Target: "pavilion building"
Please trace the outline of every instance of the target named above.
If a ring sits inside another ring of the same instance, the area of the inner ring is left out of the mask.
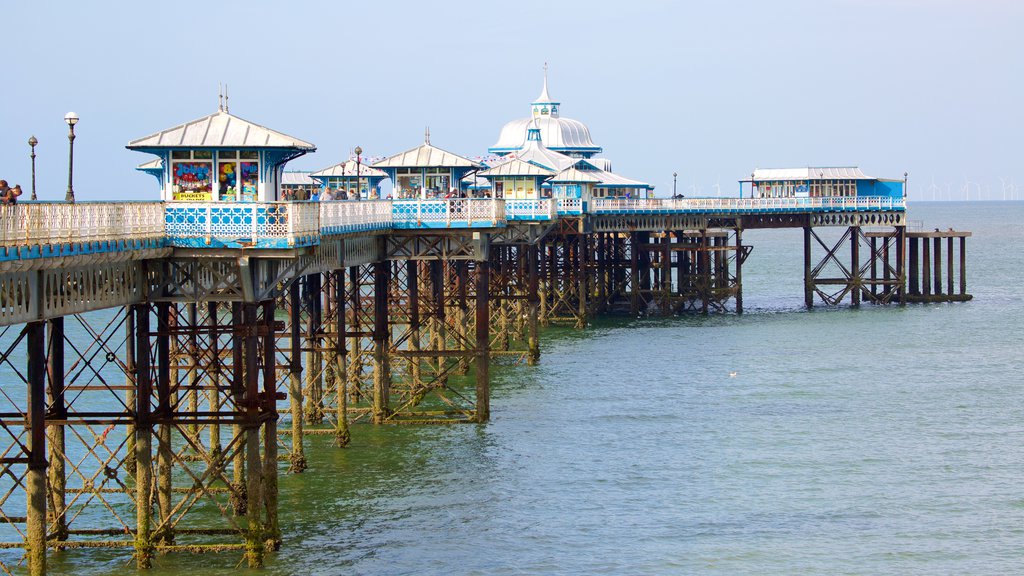
[[[250,201],[265,202],[279,200],[284,167],[288,161],[316,150],[314,145],[234,116],[223,106],[213,114],[131,141],[126,148],[156,155],[158,159],[141,165],[139,169],[158,178],[161,184],[161,198],[165,201]]]
[[[905,196],[905,180],[876,178],[865,174],[857,167],[805,167],[801,168],[767,169],[755,169],[749,179],[740,180],[741,196],[743,196],[744,184],[748,184],[749,196],[753,198],[793,198],[838,197],[875,197],[882,196],[901,198]]]
[[[428,129],[422,145],[389,157],[373,164],[373,168],[381,170],[390,178],[394,187],[393,198],[434,198],[465,191],[467,176],[484,168],[482,164],[431,145]]]
[[[383,170],[372,167],[369,163],[365,163],[361,157],[356,157],[345,161],[319,171],[314,172],[309,176],[319,184],[321,195],[328,189],[344,190],[348,199],[356,199],[356,190],[358,190],[358,199],[375,199],[380,197],[381,184],[389,175]]]

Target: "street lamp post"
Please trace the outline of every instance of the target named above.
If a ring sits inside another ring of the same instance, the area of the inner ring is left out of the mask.
[[[35,147],[39,142],[33,134],[28,141],[28,143],[31,148],[31,200],[37,200],[35,170],[35,160],[36,158]]]
[[[74,126],[78,123],[79,119],[78,115],[73,112],[68,112],[64,118],[69,127],[69,163],[68,186],[65,201],[71,203],[75,203],[75,198],[73,188],[73,145],[75,137],[74,130]]]
[[[357,165],[356,196],[356,200],[361,200],[361,185],[360,181],[361,161],[361,155],[362,151],[361,147],[357,145],[354,151],[357,156]],[[369,198],[369,189],[368,191],[368,200]]]
[[[675,172],[673,172],[673,198],[676,198],[677,182],[677,175],[679,175]]]

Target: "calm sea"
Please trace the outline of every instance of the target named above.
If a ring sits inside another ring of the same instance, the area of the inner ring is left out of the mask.
[[[744,238],[755,247],[744,269],[746,314],[660,319],[599,319],[585,330],[549,329],[543,335],[540,366],[503,366],[493,370],[492,421],[484,426],[354,427],[352,447],[340,451],[318,436],[310,440],[308,473],[281,476],[281,520],[286,542],[261,574],[1004,574],[1024,573],[1024,398],[1021,393],[1024,244],[1024,203],[924,203],[911,206],[911,217],[929,229],[953,227],[975,232],[968,244],[968,287],[976,299],[970,303],[803,310],[800,231],[750,231]],[[161,557],[152,573],[248,573],[233,566],[236,555]],[[53,567],[70,574],[134,572],[121,560],[88,561],[78,552]]]

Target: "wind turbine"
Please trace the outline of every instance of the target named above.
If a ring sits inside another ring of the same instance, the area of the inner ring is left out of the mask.
[[[928,189],[931,193],[932,201],[937,201],[937,192],[940,190],[936,183],[934,177],[932,177],[932,182]]]
[[[964,179],[964,184],[961,188],[961,193],[965,194],[965,199],[968,203],[970,201],[971,183],[965,174]]]

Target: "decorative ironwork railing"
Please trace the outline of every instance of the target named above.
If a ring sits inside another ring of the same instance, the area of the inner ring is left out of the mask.
[[[822,211],[845,210],[905,210],[905,202],[903,198],[884,197],[789,197],[787,198],[687,198],[665,199],[654,198],[640,199],[598,199],[593,201],[589,212],[597,213],[640,212],[746,212],[754,213],[766,211]]]
[[[321,235],[336,234],[389,229],[392,225],[392,203],[388,200],[362,200],[358,201],[328,201],[319,203],[319,230]]]
[[[27,202],[14,205],[0,206],[0,246],[48,245],[161,238],[165,235],[163,204],[155,202],[95,202],[85,203]]]
[[[488,227],[503,225],[505,221],[504,201],[493,199],[458,198],[454,199],[420,200],[422,199],[392,200],[392,224],[398,228]]]
[[[553,199],[504,199],[504,206],[505,212],[507,220],[551,220],[557,218],[556,204]]]
[[[557,214],[583,214],[583,203],[581,199],[577,198],[557,198]]]
[[[29,202],[0,207],[0,248],[73,244],[76,250],[104,251],[123,248],[102,246],[96,242],[151,240],[163,246],[284,248],[317,244],[321,236],[398,228],[467,228],[503,226],[507,220],[550,220],[562,215],[616,213],[672,212],[691,213],[836,212],[845,211],[904,211],[905,199],[888,197],[819,197],[811,198],[758,198],[596,199],[586,205],[579,199],[464,199],[238,203],[222,202],[87,202],[83,203]],[[49,250],[30,250],[25,257],[13,252],[6,253],[9,258],[51,256]]]
[[[194,245],[190,240],[202,239],[206,245],[214,245],[214,239],[220,240],[215,244],[224,245],[225,240],[229,244],[275,247],[293,246],[314,244],[319,235],[319,204],[306,202],[240,202],[236,203],[214,202],[176,202],[165,204],[165,224],[166,234],[174,245]]]

